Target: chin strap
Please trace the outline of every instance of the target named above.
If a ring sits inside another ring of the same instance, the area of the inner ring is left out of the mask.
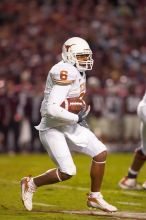
[[[93,159],[92,161],[97,164],[105,164],[107,162],[105,161],[96,161]]]

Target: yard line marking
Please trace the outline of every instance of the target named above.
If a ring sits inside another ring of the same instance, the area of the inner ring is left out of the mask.
[[[141,191],[134,191],[136,192],[131,191],[127,191],[121,190],[123,191],[119,190],[121,191],[115,189],[115,190],[106,189],[102,190],[108,193],[112,193],[119,194],[119,193],[128,195],[132,196],[141,197],[146,197],[146,195],[144,195],[138,192],[143,192]],[[50,186],[52,188],[68,189],[72,190],[75,189],[73,190],[84,191],[89,191],[89,188],[83,187],[78,187],[65,185],[57,184],[49,184],[51,185],[47,185]],[[2,183],[13,184],[20,184],[20,181],[12,180],[5,180],[0,178],[0,182]]]
[[[120,204],[134,206],[141,206],[141,203],[125,202],[119,201],[116,203]],[[53,206],[57,206],[55,205],[43,203],[40,203],[34,202],[33,204],[37,206],[48,207]]]
[[[105,189],[104,191],[111,193],[119,194],[119,193],[133,196],[142,197],[146,197],[146,195],[140,194],[139,192],[141,191],[135,192],[123,191],[115,190],[111,190]],[[62,185],[57,184],[55,185],[51,185],[51,187],[56,188],[69,189],[73,190],[71,189],[75,189],[81,191],[89,191],[89,188],[81,187],[76,187],[72,186]]]
[[[89,188],[81,187],[77,187],[65,185],[56,185],[58,184],[50,186],[54,188],[67,189],[72,189],[70,190],[75,189],[81,191],[89,191]]]
[[[141,206],[141,203],[125,202],[119,201],[116,203],[120,204],[134,206]]]
[[[34,202],[33,205],[47,207],[53,207],[57,205],[48,204],[44,203],[40,203]]]
[[[132,196],[142,197],[146,197],[146,195],[144,195],[139,193],[140,191],[139,192],[135,192],[125,191],[121,191],[121,193]]]
[[[120,211],[119,212],[111,213],[97,211],[93,211],[81,210],[82,211],[76,210],[34,210],[31,212],[37,212],[42,213],[40,212],[51,213],[56,213],[73,214],[83,215],[98,216],[105,216],[112,217],[117,219],[118,218],[127,218],[135,220],[135,219],[140,220],[144,219],[146,220],[146,213],[136,213]],[[52,186],[57,188],[72,189],[76,189],[84,191],[89,189],[87,188],[81,187],[77,187],[65,185],[59,185],[60,184]],[[145,197],[143,194],[139,195],[135,192],[131,192],[114,190],[104,190],[108,192],[121,193],[128,194],[134,196],[140,196]],[[1,184],[2,183],[13,184],[18,184],[21,182],[13,180],[8,180],[0,179]],[[116,202],[120,204],[139,206],[140,204],[141,203],[121,202]],[[34,205],[39,206],[48,207],[52,206],[56,206],[57,205],[53,205],[44,203],[34,203]]]
[[[2,183],[13,184],[19,184],[21,182],[14,180],[10,180],[0,179],[1,184]]]
[[[140,192],[144,192],[144,190],[133,191],[129,191],[125,190],[126,191],[122,190],[118,191],[120,190],[113,190],[105,189],[104,191],[111,193],[119,194],[119,193],[128,195],[132,196],[141,197],[146,197],[146,195],[141,194]]]
[[[70,190],[75,189],[81,191],[87,191],[90,189],[83,187],[77,187],[65,185],[53,184],[55,185],[51,184],[49,185],[47,185],[53,187],[53,188],[68,189],[72,189]],[[14,184],[18,184],[21,182],[13,180],[8,180],[0,179],[1,184],[2,183]]]
[[[83,215],[94,216],[111,217],[117,219],[117,218],[130,219],[137,220],[139,220],[137,219],[142,220],[146,219],[146,213],[137,213],[121,211],[117,212],[109,213],[111,212],[95,211],[79,210],[34,210],[31,212],[37,213],[35,212],[44,213],[59,213],[70,214]]]

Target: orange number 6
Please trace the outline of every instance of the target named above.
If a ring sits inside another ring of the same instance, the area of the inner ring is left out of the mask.
[[[60,73],[60,79],[63,80],[67,80],[67,74],[68,72],[64,70],[63,69]]]

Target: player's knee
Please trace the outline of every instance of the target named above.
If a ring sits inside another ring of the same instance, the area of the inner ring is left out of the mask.
[[[106,160],[107,154],[107,150],[106,149],[94,157],[93,158],[94,161],[99,162],[104,162]]]
[[[69,165],[64,168],[62,172],[70,176],[70,177],[76,175],[76,167],[73,163],[72,165]]]
[[[64,181],[69,179],[73,176],[66,173],[60,172],[60,178],[63,182]]]

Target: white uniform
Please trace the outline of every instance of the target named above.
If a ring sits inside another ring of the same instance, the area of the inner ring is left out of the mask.
[[[72,65],[67,63],[59,62],[51,68],[47,78],[46,85],[44,93],[44,100],[42,101],[41,112],[42,118],[40,124],[35,128],[39,130],[40,139],[43,145],[46,149],[50,156],[57,165],[61,171],[70,175],[76,175],[76,169],[70,152],[71,150],[84,153],[93,157],[106,150],[105,145],[100,142],[92,132],[88,129],[79,125],[78,123],[78,115],[73,113],[69,112],[60,106],[63,101],[67,98],[81,97],[85,94],[86,90],[86,77],[85,72],[81,73]]]
[[[138,115],[141,120],[140,134],[141,138],[141,148],[144,154],[146,155],[146,91],[145,93],[142,100],[140,102],[138,106],[137,111]]]

